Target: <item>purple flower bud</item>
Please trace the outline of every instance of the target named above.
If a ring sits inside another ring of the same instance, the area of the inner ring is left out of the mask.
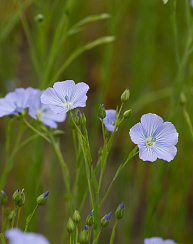
[[[127,89],[128,92],[129,88],[129,86]]]
[[[49,191],[48,191],[44,193],[44,198],[45,198],[49,195]]]
[[[123,201],[120,205],[120,209],[123,210],[124,206],[124,202]]]
[[[79,110],[77,113],[78,118],[80,118],[81,113],[80,112]]]
[[[106,217],[106,221],[109,221],[111,218],[111,212],[107,214]]]

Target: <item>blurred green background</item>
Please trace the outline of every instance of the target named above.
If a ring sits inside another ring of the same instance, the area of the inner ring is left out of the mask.
[[[101,128],[97,113],[99,104],[104,102],[106,109],[115,108],[120,104],[120,95],[129,86],[131,94],[129,102],[123,109],[132,109],[132,116],[129,120],[125,120],[116,134],[103,182],[102,190],[104,194],[119,165],[127,158],[128,154],[134,147],[129,137],[129,129],[140,120],[141,115],[149,112],[158,114],[166,121],[173,121],[179,134],[178,152],[174,160],[169,163],[159,160],[153,163],[140,161],[137,156],[130,162],[115,184],[109,196],[100,212],[101,217],[110,211],[114,212],[118,205],[123,201],[125,202],[125,214],[123,219],[118,222],[115,239],[115,243],[143,243],[144,237],[159,236],[173,239],[178,243],[192,244],[193,236],[193,195],[192,191],[193,181],[192,151],[193,141],[184,111],[190,115],[190,120],[193,120],[192,110],[193,106],[192,99],[193,93],[192,80],[193,74],[192,49],[192,23],[193,13],[188,0],[180,1],[170,0],[166,6],[162,1],[100,0],[70,0],[26,0],[20,1],[6,0],[0,0],[0,97],[17,87],[30,87],[45,89],[56,81],[71,79],[77,83],[84,80],[90,87],[88,94],[87,106],[81,110],[86,114],[90,140],[94,164],[97,160],[97,152],[102,143]],[[20,227],[24,228],[26,216],[34,209],[36,197],[47,190],[51,191],[45,207],[40,207],[28,230],[43,233],[53,243],[60,243],[62,234],[69,216],[64,207],[65,198],[62,177],[58,163],[53,151],[46,142],[38,138],[17,153],[12,171],[7,179],[5,190],[9,198],[8,206],[13,207],[11,199],[12,193],[18,188],[25,188],[26,203],[21,212]],[[72,134],[66,121],[58,127],[66,132],[61,137],[61,146],[64,157],[70,169],[71,180],[74,176],[75,162]],[[0,172],[2,172],[6,161],[5,148],[6,129],[9,117],[0,119],[0,153],[1,157]],[[102,231],[99,243],[108,243],[115,219],[113,216],[109,226]],[[81,214],[82,218],[80,227],[84,226],[86,217],[90,211],[89,198]],[[19,121],[15,121],[12,136],[13,143],[17,135]],[[182,91],[185,95],[187,100],[186,107],[180,105],[180,95]],[[97,15],[96,19],[90,18],[84,23],[79,22],[90,15]],[[27,129],[22,138],[26,138],[33,133]]]

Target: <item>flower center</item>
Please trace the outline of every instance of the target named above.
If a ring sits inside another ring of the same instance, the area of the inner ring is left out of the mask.
[[[72,105],[72,101],[71,103],[70,100],[68,96],[66,94],[65,99],[65,101],[63,107],[66,108],[71,108],[73,104]]]
[[[36,113],[37,118],[40,119],[43,115],[41,110],[37,110]]]
[[[146,138],[146,145],[150,146],[148,147],[153,147],[154,146],[156,142],[156,138],[154,137],[150,137]]]

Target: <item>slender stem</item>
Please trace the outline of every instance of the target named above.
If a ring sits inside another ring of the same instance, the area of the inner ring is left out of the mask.
[[[49,138],[45,135],[39,131],[34,127],[24,118],[23,119],[23,120],[28,127],[40,136],[42,137],[49,142],[50,142]]]
[[[14,222],[17,210],[17,205],[15,205],[13,215],[11,226],[12,229],[14,225]]]
[[[53,147],[62,171],[64,183],[66,187],[70,201],[69,204],[70,212],[72,212],[74,206],[71,192],[70,187],[70,177],[68,167],[64,160],[63,156],[60,149],[59,142],[55,140],[55,139],[52,134],[48,131],[47,132],[50,138],[51,145],[53,146]]]
[[[104,144],[106,144],[105,134],[104,127],[104,123],[102,118],[102,132],[103,136]]]
[[[115,231],[118,220],[117,218],[113,228],[111,235],[110,242],[110,244],[113,244],[115,236]]]
[[[86,176],[87,178],[88,186],[90,201],[91,207],[93,210],[94,206],[94,202],[92,192],[92,187],[90,179],[90,174],[89,165],[87,157],[85,150],[85,148],[83,144],[82,137],[80,137],[80,141],[83,152],[84,157],[85,161]]]
[[[4,216],[4,205],[2,205],[2,224],[1,222],[2,226],[0,227],[2,227],[2,231],[3,233],[3,228]]]
[[[16,227],[18,227],[20,215],[21,209],[21,207],[19,207],[17,219],[17,222]]]
[[[192,139],[193,139],[193,126],[191,121],[190,116],[185,106],[183,109],[183,114],[189,128]]]
[[[77,244],[78,240],[78,225],[76,223],[76,233],[75,240],[75,244]]]
[[[32,213],[27,217],[26,222],[25,228],[24,232],[27,232],[29,224],[31,220],[39,205],[37,204]]]
[[[101,234],[102,228],[100,228],[100,230],[97,236],[97,237],[93,242],[93,244],[97,244],[100,234]]]
[[[135,153],[131,155],[131,152],[129,155],[127,159],[124,164],[121,164],[116,172],[114,177],[104,196],[100,204],[99,203],[99,208],[100,208],[106,199],[115,181],[120,173],[129,161],[129,160],[139,153],[138,151],[136,152]],[[136,149],[135,147],[134,150]]]
[[[74,145],[76,157],[77,157],[78,152],[77,147],[76,134],[75,130],[73,128],[72,132]]]
[[[70,112],[71,119],[73,122],[73,123],[81,136],[86,143],[86,140],[79,128],[75,122],[73,118],[71,113]]]
[[[0,233],[0,237],[2,244],[5,244],[5,239],[3,233]]]
[[[71,244],[71,233],[70,235],[70,244]]]

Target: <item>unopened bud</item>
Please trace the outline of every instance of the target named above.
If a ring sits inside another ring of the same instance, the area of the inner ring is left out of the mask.
[[[107,214],[101,219],[101,226],[104,227],[108,226],[110,222],[111,216],[111,212]]]
[[[15,202],[16,205],[20,207],[24,205],[25,201],[25,197],[24,190],[23,188],[22,191],[19,189],[17,189],[13,194],[13,196],[12,197]]]
[[[130,91],[128,87],[122,94],[121,97],[121,102],[123,103],[129,100],[130,95]]]
[[[80,232],[80,234],[79,238],[81,243],[87,243],[89,238],[89,233],[88,229],[90,229],[86,226],[84,226],[84,230]]]
[[[0,198],[0,205],[5,205],[7,203],[8,199],[6,193],[2,190],[1,189]]]
[[[87,217],[86,220],[87,225],[89,226],[93,225],[94,221],[94,213],[92,209],[90,213]]]
[[[48,197],[49,193],[49,191],[48,191],[44,193],[39,196],[36,200],[37,204],[40,205],[44,205]]]
[[[71,233],[74,231],[74,223],[71,217],[70,217],[67,223],[67,230],[70,234]]]
[[[131,109],[126,111],[125,111],[123,115],[124,118],[126,119],[130,118],[132,113]]]
[[[81,219],[80,213],[79,213],[78,209],[76,209],[73,215],[73,220],[75,223],[79,223]]]
[[[123,217],[124,213],[124,202],[122,202],[118,207],[115,212],[116,217],[117,219],[121,219]]]
[[[102,103],[99,107],[98,113],[98,117],[101,119],[104,119],[106,117],[106,113],[105,108],[103,104]]]

